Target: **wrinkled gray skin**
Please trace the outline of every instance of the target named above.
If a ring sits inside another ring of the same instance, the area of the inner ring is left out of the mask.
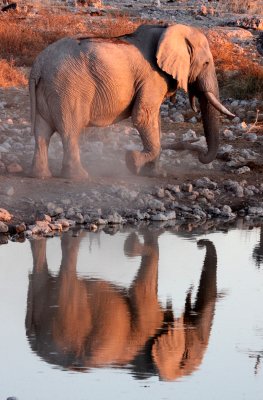
[[[48,164],[48,148],[51,136],[56,131],[60,134],[63,144],[64,153],[62,171],[64,177],[81,179],[89,176],[81,164],[78,144],[79,136],[84,127],[91,126],[103,127],[132,116],[133,123],[140,133],[143,145],[143,151],[128,151],[126,157],[127,166],[135,174],[143,173],[144,167],[154,165],[160,155],[160,107],[165,98],[172,96],[179,87],[189,92],[192,107],[194,96],[199,99],[208,149],[207,153],[199,154],[199,160],[204,163],[209,163],[216,157],[219,137],[218,118],[219,112],[210,104],[205,95],[209,90],[218,99],[218,87],[213,60],[206,37],[195,28],[179,25],[169,26],[160,26],[142,25],[132,34],[113,39],[97,38],[64,38],[47,47],[36,59],[32,68],[29,82],[31,103],[32,132],[35,136],[35,151],[32,169],[33,176],[43,178],[51,176]]]

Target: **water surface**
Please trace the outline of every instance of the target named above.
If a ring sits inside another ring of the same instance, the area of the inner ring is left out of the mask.
[[[19,243],[11,243],[0,247],[0,314],[1,322],[0,345],[2,362],[0,368],[0,400],[15,396],[20,400],[79,399],[143,399],[263,399],[263,235],[260,228],[194,235],[145,227],[138,230],[129,230],[110,235],[104,232],[94,233],[83,231],[76,235],[71,231],[52,239],[40,239]]]

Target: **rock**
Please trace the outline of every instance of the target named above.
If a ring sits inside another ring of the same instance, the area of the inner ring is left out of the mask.
[[[2,208],[0,208],[0,221],[2,221],[7,222],[11,220],[13,216],[6,210]]]
[[[184,122],[184,115],[183,117],[182,113],[176,112],[172,114],[171,117],[172,121],[180,123]]]
[[[22,224],[16,225],[16,232],[19,234],[26,231],[26,227],[25,223],[20,223]]]
[[[109,222],[107,220],[102,218],[98,218],[95,222],[95,224],[100,226],[101,225],[105,225]]]
[[[217,184],[217,183],[212,181],[207,177],[202,177],[204,178],[200,178],[195,181],[194,182],[195,187],[198,188],[205,188],[213,190],[216,190],[218,185]]]
[[[109,215],[107,218],[109,224],[122,224],[126,221],[122,218],[121,214],[120,216],[117,212],[113,212],[115,213]]]
[[[6,172],[6,168],[5,164],[1,161],[0,162],[0,174],[4,174]],[[1,152],[0,155],[1,157]]]
[[[159,198],[164,198],[165,196],[165,192],[164,188],[159,188],[156,193],[156,196]]]
[[[233,140],[235,137],[232,131],[228,129],[225,129],[223,133],[223,136],[228,139],[231,140]]]
[[[173,193],[176,193],[174,194],[181,192],[180,187],[179,185],[174,185],[168,184],[167,187],[167,189]]]
[[[70,227],[70,223],[69,220],[65,219],[57,219],[56,222],[57,224],[61,225],[62,228],[68,228]]]
[[[42,212],[37,212],[36,219],[38,221],[45,221],[50,223],[51,221],[51,217],[48,215]]]
[[[153,221],[166,221],[168,220],[166,215],[162,213],[158,213],[158,214],[153,215],[149,218]]]
[[[240,118],[239,117],[235,117],[232,119],[232,123],[237,124],[241,123],[240,122]]]
[[[237,173],[238,175],[250,172],[250,168],[248,166],[244,166],[240,168],[239,167],[236,171],[236,175]]]
[[[182,136],[182,140],[185,141],[189,141],[194,139],[198,139],[197,138],[196,132],[190,129],[191,130],[189,130],[184,134]]]
[[[7,164],[6,170],[7,168],[8,173],[19,173],[23,171],[23,169],[21,165],[15,162],[12,163],[8,165]]]
[[[159,200],[155,199],[150,199],[147,204],[148,208],[156,210],[165,211],[164,203]]]
[[[244,133],[243,133],[242,137],[247,140],[251,142],[255,142],[256,141],[258,137],[257,138],[257,134],[250,132],[246,132]]]
[[[233,100],[235,101],[231,102],[230,106],[233,108],[237,108],[239,105],[239,101],[237,100]]]
[[[190,118],[188,122],[194,124],[196,124],[198,121],[196,117],[194,116],[191,118]]]
[[[181,187],[182,191],[184,192],[191,193],[193,190],[193,185],[190,183],[183,183]]]
[[[0,193],[8,196],[13,196],[13,195],[15,191],[13,186],[8,185],[6,186],[2,189],[1,188]]]
[[[231,218],[234,216],[236,215],[232,213],[232,210],[230,206],[226,205],[224,205],[222,209],[221,215],[224,217]]]
[[[53,231],[59,231],[61,232],[63,228],[62,226],[63,225],[57,222],[53,223],[50,223],[49,226],[52,230]]]
[[[218,151],[218,155],[219,157],[223,157],[223,156],[225,157],[231,155],[234,151],[234,149],[232,145],[227,145],[229,144],[225,145],[224,145],[220,147]]]
[[[176,215],[175,211],[170,211],[165,214],[167,218],[167,220],[172,220],[176,219]]]
[[[200,195],[205,197],[206,199],[210,201],[213,200],[214,200],[215,196],[214,192],[206,188],[202,189],[200,189],[199,192]]]
[[[243,188],[238,182],[230,180],[226,180],[225,182],[224,180],[224,185],[226,189],[227,190],[232,192],[238,197],[243,197],[244,195],[244,190]]]
[[[75,214],[72,219],[76,221],[77,224],[82,224],[84,223],[84,219],[83,215],[79,212],[75,213]]]
[[[8,231],[8,227],[4,222],[0,221],[0,233],[7,233]]]
[[[263,207],[258,207],[252,206],[248,208],[248,215],[253,215],[263,217]]]

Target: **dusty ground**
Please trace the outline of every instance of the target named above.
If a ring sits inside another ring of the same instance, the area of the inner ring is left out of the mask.
[[[131,176],[125,165],[125,147],[141,146],[138,134],[127,121],[110,128],[91,130],[83,135],[81,142],[82,159],[90,174],[90,181],[75,182],[58,178],[62,156],[61,142],[57,136],[53,137],[49,156],[54,178],[46,180],[30,178],[30,168],[34,146],[34,139],[30,136],[29,101],[28,90],[24,88],[0,89],[0,207],[8,210],[13,216],[11,223],[16,224],[23,221],[32,222],[36,220],[40,211],[59,217],[94,214],[106,219],[116,211],[124,217],[132,219],[143,219],[143,215],[138,213],[146,213],[145,219],[152,219],[153,215],[165,220],[171,210],[176,211],[176,218],[202,220],[206,218],[223,217],[231,218],[236,214],[252,216],[263,216],[263,187],[262,183],[263,163],[263,131],[260,117],[263,121],[263,101],[233,104],[234,99],[225,102],[241,118],[235,122],[222,120],[221,148],[218,158],[208,166],[198,163],[197,156],[186,151],[181,152],[168,150],[162,152],[160,164],[167,175],[157,178]],[[166,144],[181,138],[190,129],[194,130],[198,139],[202,133],[202,127],[197,115],[197,121],[192,121],[193,114],[188,114],[189,107],[181,96],[176,110],[184,115],[184,122],[175,122],[173,117],[174,109],[169,103],[162,108],[163,130],[163,143]],[[162,18],[166,15],[171,19],[172,4],[160,10],[146,6],[139,2],[120,2],[127,11],[133,6],[132,12],[136,12]],[[188,23],[195,21],[195,25],[214,25],[216,20],[209,18],[204,21],[184,12],[183,5],[179,3],[172,11],[184,22],[188,17]],[[197,180],[207,176],[214,185],[208,183],[200,186]],[[259,110],[259,122],[253,126],[255,111]],[[255,46],[252,38],[248,46]],[[121,5],[113,1],[110,5]],[[240,124],[244,121],[251,125]],[[227,133],[227,128],[233,134]]]

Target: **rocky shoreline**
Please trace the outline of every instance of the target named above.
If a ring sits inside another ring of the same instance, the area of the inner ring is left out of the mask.
[[[179,92],[176,97],[176,105],[168,100],[161,106],[162,128],[162,151],[159,164],[162,172],[159,177],[132,177],[125,165],[125,149],[141,149],[141,139],[129,120],[117,125],[105,128],[91,129],[81,136],[81,158],[91,177],[89,182],[75,182],[58,178],[62,159],[62,142],[56,133],[52,138],[49,156],[53,178],[41,181],[30,177],[30,170],[34,149],[34,139],[30,134],[29,97],[27,88],[13,88],[0,90],[0,242],[4,243],[8,240],[22,240],[38,235],[50,237],[66,229],[78,227],[94,231],[105,229],[113,232],[125,225],[154,224],[158,223],[165,227],[191,226],[191,229],[211,229],[222,224],[237,221],[240,217],[248,224],[262,223],[263,215],[263,100],[258,98],[246,100],[224,96],[223,103],[236,116],[232,121],[221,118],[220,146],[216,160],[207,165],[200,164],[194,151],[206,148],[200,113],[191,110],[187,96]],[[188,1],[174,3],[163,1],[152,4],[128,1],[108,1],[105,13],[120,8],[130,15],[134,13],[144,19],[193,24],[201,27],[218,46],[227,38],[234,46],[236,53],[250,54],[251,59],[259,64],[263,62],[255,38],[258,27],[243,26],[251,30],[239,28],[248,22],[247,17],[234,16],[237,22],[227,27],[226,15],[218,12],[218,2],[208,2],[203,8],[203,2]],[[83,8],[82,13],[91,11]]]

